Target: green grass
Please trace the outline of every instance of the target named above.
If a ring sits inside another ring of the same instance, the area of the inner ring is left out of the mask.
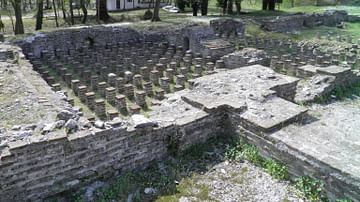
[[[269,158],[265,158],[261,156],[258,150],[255,146],[244,143],[242,139],[234,139],[232,144],[230,146],[226,151],[225,156],[228,159],[232,161],[239,161],[246,160],[257,166],[264,168],[266,172],[276,179],[283,180],[287,180],[289,177],[288,170],[286,166],[279,162]]]
[[[273,177],[276,179],[283,180],[289,179],[289,175],[288,170],[286,166],[272,159],[266,159],[264,163],[265,170]]]
[[[198,183],[195,179],[191,179],[197,177],[193,176],[191,177],[193,178],[189,178],[182,180],[179,185],[176,186],[177,190],[177,191],[174,195],[161,196],[155,200],[158,202],[170,202],[174,201],[174,202],[178,201],[182,197],[194,197],[199,200],[202,201],[215,201],[214,199],[209,196],[211,190],[207,185],[200,183]]]
[[[300,177],[296,179],[295,180],[295,187],[303,193],[305,195],[303,196],[311,202],[324,202],[328,201],[328,200],[325,195],[323,187],[324,187],[323,183],[321,181],[306,176],[304,177]]]

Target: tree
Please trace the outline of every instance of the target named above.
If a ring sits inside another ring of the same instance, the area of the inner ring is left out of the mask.
[[[223,9],[223,15],[225,15],[227,10],[227,6],[228,0],[218,0],[218,5],[222,7]]]
[[[24,27],[22,19],[21,1],[22,0],[11,0],[11,3],[14,9],[16,22],[15,23],[15,31],[14,31],[16,35],[19,34],[24,34]]]
[[[202,0],[201,3],[201,14],[202,16],[206,16],[208,12],[208,0]]]
[[[59,27],[58,20],[58,16],[56,7],[55,0],[52,0],[54,12],[55,17],[56,27]]]
[[[193,13],[193,16],[197,16],[197,14],[199,6],[199,2],[196,0],[192,0],[192,4],[191,5]]]
[[[242,0],[222,0],[217,0],[217,5],[218,7],[222,7],[223,11],[223,15],[229,14],[227,15],[232,15],[234,14],[233,7],[234,1],[235,1],[235,4],[237,8],[237,12],[239,8],[240,9],[241,9],[241,5],[240,4]]]
[[[1,13],[0,16],[0,31],[4,32],[5,30],[5,26],[1,18]]]
[[[46,4],[45,8],[46,10],[51,9],[51,6],[49,0],[46,0]]]
[[[65,5],[63,4],[65,4],[64,0],[60,0],[62,12],[63,14],[63,19],[66,20],[66,14]]]
[[[105,22],[109,20],[110,18],[109,13],[108,15],[107,4],[107,0],[98,0],[96,1],[97,11],[96,15],[98,20],[101,20]]]
[[[37,0],[37,10],[36,21],[36,25],[35,30],[40,30],[42,29],[43,17],[43,0]]]
[[[83,24],[85,24],[87,20],[87,9],[85,4],[85,0],[80,0],[80,5],[84,15],[82,21]]]
[[[153,16],[151,20],[152,22],[161,21],[159,16],[160,4],[160,0],[155,0],[155,4],[154,9]]]
[[[177,0],[176,2],[178,9],[179,7],[180,12],[185,12],[185,6],[186,2],[183,0]]]
[[[73,0],[69,0],[70,15],[71,26],[72,25],[76,24],[75,23],[74,21],[73,6]]]
[[[6,8],[3,10],[7,11],[7,15],[9,18],[11,22],[13,32],[15,32],[15,26],[13,16],[11,12],[12,11]]]
[[[241,13],[241,6],[242,0],[235,0],[236,11],[237,15],[240,15]]]
[[[234,14],[233,9],[233,0],[228,0],[227,3],[228,3],[227,6],[227,14],[229,15],[233,15]]]
[[[263,0],[262,5],[262,10],[273,10],[271,11],[275,10],[275,0]]]

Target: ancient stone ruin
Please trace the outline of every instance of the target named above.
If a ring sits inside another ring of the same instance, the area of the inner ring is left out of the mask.
[[[1,45],[0,58],[0,91],[6,96],[12,96],[15,90],[19,94],[16,102],[7,104],[9,109],[18,111],[19,116],[16,123],[10,122],[13,118],[9,112],[2,111],[1,123],[6,126],[0,129],[0,198],[4,201],[39,200],[80,187],[97,179],[119,175],[126,170],[146,167],[153,161],[160,160],[169,154],[168,147],[176,148],[180,151],[216,135],[237,134],[258,147],[263,155],[272,157],[287,164],[293,176],[309,175],[324,180],[330,197],[346,197],[355,201],[360,199],[360,162],[358,158],[352,159],[360,145],[357,132],[360,128],[353,120],[359,120],[360,109],[351,109],[354,118],[339,121],[335,118],[344,114],[341,108],[316,110],[303,103],[312,103],[316,98],[327,95],[335,88],[341,86],[350,86],[359,81],[359,43],[347,38],[348,47],[340,50],[333,50],[291,41],[266,38],[255,38],[237,34],[238,47],[212,27],[196,25],[172,30],[167,33],[152,31],[140,31],[122,26],[100,26],[61,30],[36,35],[17,42],[17,46]],[[243,33],[244,27],[231,27],[229,33]],[[326,39],[344,41],[343,37]],[[226,22],[225,28],[232,23]],[[217,28],[222,25],[216,22]]]
[[[340,10],[328,10],[323,13],[314,13],[310,14],[302,13],[298,13],[291,15],[279,16],[274,19],[269,19],[261,20],[261,28],[268,31],[283,32],[291,32],[298,31],[305,27],[310,28],[321,26],[321,25],[334,27],[336,26],[341,27],[343,22],[350,21],[359,21],[359,16],[349,15],[346,11]]]

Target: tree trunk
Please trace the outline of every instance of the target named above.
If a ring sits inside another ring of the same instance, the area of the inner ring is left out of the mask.
[[[0,16],[0,31],[4,32],[5,30],[4,31],[5,27],[4,24],[1,18],[1,13]]]
[[[55,0],[52,0],[54,12],[55,17],[56,27],[59,27],[58,20],[58,16],[56,7]]]
[[[73,10],[73,0],[69,0],[70,15],[71,26],[72,25],[74,25],[75,24]]]
[[[263,0],[262,3],[262,10],[268,10],[268,8],[269,0]]]
[[[240,15],[241,13],[241,4],[242,0],[235,0],[235,3],[237,15]]]
[[[227,10],[227,14],[229,15],[233,15],[234,14],[233,11],[233,0],[228,0]]]
[[[87,9],[85,4],[85,0],[80,0],[81,8],[83,12],[84,16],[83,15],[82,23],[85,24],[87,20],[87,14],[88,16],[87,11]]]
[[[208,12],[208,0],[202,0],[201,3],[201,14],[202,16],[206,16]]]
[[[291,7],[295,7],[295,0],[291,0]]]
[[[42,29],[43,19],[43,0],[37,0],[37,10],[36,21],[36,25],[35,30],[40,30]]]
[[[198,9],[198,5],[199,6],[197,1],[195,0],[194,0],[192,4],[192,6],[193,16],[197,16]]]
[[[49,0],[46,0],[46,5],[45,9],[50,9],[51,8]]]
[[[10,10],[5,9],[7,12],[8,16],[10,19],[12,27],[13,32],[15,32],[15,27],[13,18],[12,14]]]
[[[269,10],[274,11],[275,9],[275,0],[269,0]]]
[[[224,0],[223,5],[223,15],[227,14],[226,13],[228,0]]]
[[[97,13],[96,15],[98,20],[101,20],[105,22],[109,20],[110,17],[107,10],[107,1],[105,0],[97,0]]]
[[[154,9],[153,16],[151,20],[152,22],[161,21],[159,16],[160,4],[160,0],[155,0],[155,4]]]
[[[16,22],[15,23],[15,34],[24,34],[24,27],[22,19],[21,1],[22,0],[13,0],[11,1],[14,9]]]
[[[63,19],[66,20],[66,13],[64,4],[65,4],[64,0],[60,0],[61,2],[61,6],[63,15]]]

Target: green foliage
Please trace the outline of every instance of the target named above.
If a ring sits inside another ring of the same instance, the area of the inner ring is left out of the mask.
[[[120,198],[126,198],[128,194],[132,192],[132,190],[136,189],[136,184],[141,181],[144,180],[142,175],[139,173],[127,172],[129,173],[124,173],[121,177],[117,178],[116,181],[113,182],[111,186],[102,189],[100,192],[99,200],[102,201],[109,201],[114,200]]]
[[[252,145],[245,144],[243,147],[243,155],[245,159],[258,166],[263,167],[265,159],[261,157],[256,147]]]
[[[328,200],[325,195],[323,190],[323,186],[324,186],[322,182],[318,180],[307,176],[302,176],[304,177],[300,177],[295,180],[295,187],[303,193],[305,198],[311,202],[320,202],[320,201],[324,202],[328,201]]]
[[[216,5],[217,7],[221,7],[221,9],[224,5],[224,0],[216,0]]]
[[[235,161],[239,161],[243,160],[242,149],[243,151],[243,143],[242,143],[240,138],[233,140],[231,145],[226,149],[225,153],[225,157],[229,160]]]
[[[288,170],[286,166],[272,159],[266,159],[262,157],[259,153],[258,149],[255,146],[243,143],[243,141],[239,138],[240,139],[235,139],[233,144],[229,146],[225,153],[225,157],[230,160],[235,161],[247,160],[252,163],[258,166],[263,168],[272,176],[276,179],[283,180],[287,180],[289,177]]]
[[[84,201],[79,193],[76,193],[72,194],[72,202],[83,202]]]
[[[289,175],[287,167],[279,162],[276,161],[272,159],[267,159],[264,164],[265,166],[266,171],[273,177],[276,179],[282,180],[286,180],[289,179]]]

